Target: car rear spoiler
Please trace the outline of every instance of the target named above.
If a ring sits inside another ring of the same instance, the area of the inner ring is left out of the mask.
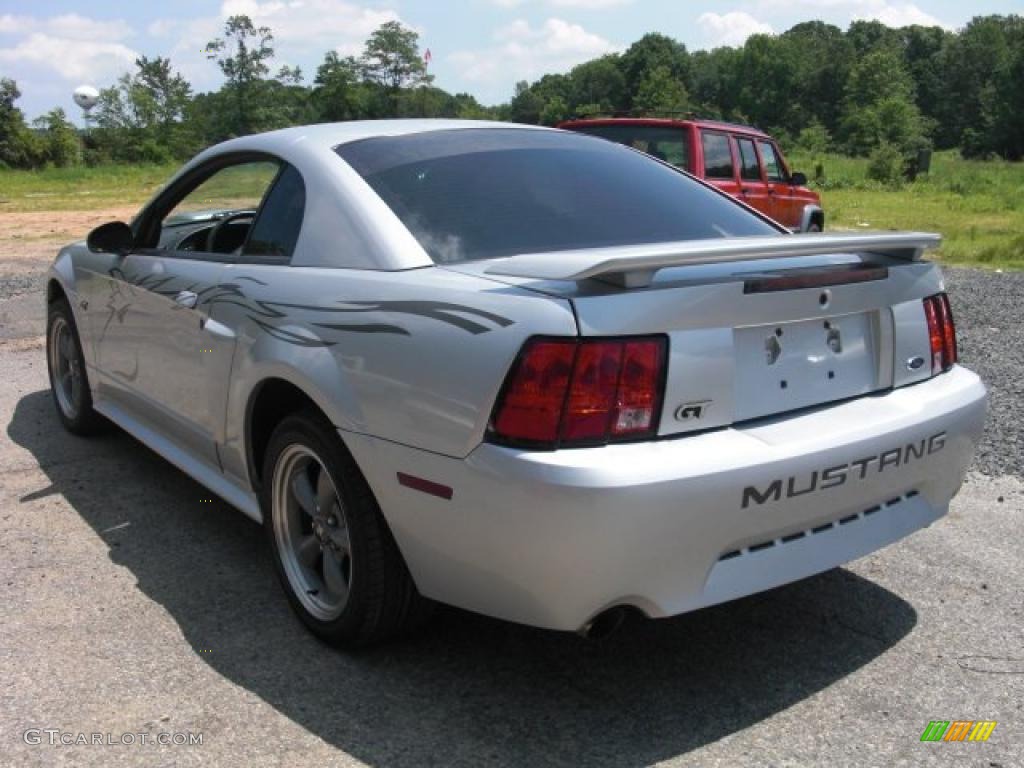
[[[839,233],[723,238],[516,255],[495,261],[484,270],[486,274],[550,280],[579,281],[594,278],[628,288],[647,287],[658,270],[671,267],[847,253],[870,253],[910,262],[919,260],[926,249],[935,248],[942,242],[939,234],[915,232],[881,232],[877,233]]]

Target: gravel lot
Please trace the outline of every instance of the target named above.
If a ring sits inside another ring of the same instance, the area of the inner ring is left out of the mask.
[[[294,620],[276,584],[261,530],[186,477],[118,431],[87,441],[60,432],[46,389],[38,263],[0,270],[0,425],[0,641],[0,765],[365,765],[393,768],[429,766],[695,765],[710,766],[969,766],[1001,768],[1024,765],[1024,560],[1019,553],[1024,514],[1021,377],[1024,372],[1024,275],[947,269],[965,364],[980,372],[991,389],[991,415],[975,468],[947,519],[844,569],[727,605],[662,622],[633,622],[604,643],[519,627],[446,608],[417,638],[368,653],[347,655],[320,646]],[[202,732],[203,746],[58,746],[26,744],[23,733],[30,727],[89,733]],[[993,719],[1000,723],[985,744],[921,744],[920,734],[933,719]]]
[[[985,435],[979,447],[975,465],[978,470],[991,475],[1010,474],[1024,477],[1024,272],[997,273],[963,269],[947,269],[945,273],[956,320],[962,362],[980,375],[988,387],[990,395],[988,420]]]

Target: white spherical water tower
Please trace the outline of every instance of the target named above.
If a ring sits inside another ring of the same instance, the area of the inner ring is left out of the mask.
[[[99,94],[98,90],[94,87],[89,85],[81,85],[74,90],[73,95],[74,102],[83,110],[83,115],[86,128],[89,128],[90,113],[91,109],[95,106],[98,100]]]

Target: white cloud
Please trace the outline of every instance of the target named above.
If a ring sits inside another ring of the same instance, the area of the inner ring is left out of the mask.
[[[886,0],[758,0],[756,7],[763,12],[797,14],[811,14],[840,24],[855,20],[877,20],[893,28],[916,24],[924,26],[937,26],[953,30],[953,25],[947,23],[921,9],[918,5],[908,2],[890,2]]]
[[[922,10],[917,6],[911,3],[899,3],[895,4],[879,3],[865,3],[875,7],[855,15],[853,19],[875,19],[891,27],[897,28],[911,25],[952,27]]]
[[[249,16],[257,26],[264,25],[272,28],[276,44],[281,47],[293,47],[305,53],[312,44],[325,49],[355,41],[362,42],[375,30],[385,22],[400,20],[395,10],[364,7],[344,0],[269,0],[265,3],[254,0],[225,0],[221,7],[221,18],[243,14]]]
[[[24,35],[34,33],[39,33],[70,40],[94,42],[109,42],[122,40],[132,35],[132,29],[128,23],[120,19],[105,21],[88,18],[75,13],[71,13],[45,18],[26,16],[16,16],[9,14],[0,16],[0,34],[11,35]]]
[[[697,22],[703,37],[709,48],[724,46],[740,46],[753,34],[772,34],[774,30],[769,24],[761,22],[749,14],[737,11],[732,11],[721,15],[713,12],[705,12],[698,17]]]
[[[548,0],[549,4],[557,7],[594,10],[629,4],[633,0]]]
[[[603,37],[586,31],[582,26],[556,18],[549,18],[542,25],[535,27],[525,20],[519,19],[496,31],[494,35],[495,44],[487,48],[457,51],[447,57],[449,62],[458,68],[461,78],[467,81],[486,84],[507,83],[509,92],[514,82],[524,79],[531,79],[546,73],[565,71],[578,64],[604,54],[616,51],[620,48]]]
[[[169,52],[174,67],[184,75],[198,91],[216,87],[220,77],[216,64],[207,59],[204,49],[208,42],[222,34],[224,21],[230,16],[247,15],[256,26],[269,26],[274,36],[275,61],[270,65],[273,72],[285,61],[309,62],[311,50],[320,55],[332,48],[342,55],[358,55],[370,34],[385,22],[401,20],[397,12],[386,8],[368,8],[343,0],[224,0],[217,16],[201,17],[185,21],[173,18],[159,19],[148,25],[147,32],[154,37],[176,37],[177,41]]]
[[[33,33],[13,47],[0,49],[0,62],[23,67],[27,64],[54,71],[65,80],[99,82],[113,78],[130,69],[139,53],[120,43],[99,41],[71,40],[42,33]]]
[[[568,8],[580,10],[598,10],[630,4],[635,0],[543,0],[547,5],[559,8]],[[532,1],[530,0],[490,0],[493,5],[503,8],[518,8]]]

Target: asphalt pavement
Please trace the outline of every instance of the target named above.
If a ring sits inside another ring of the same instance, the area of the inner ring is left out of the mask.
[[[261,529],[125,434],[116,431],[85,441],[60,430],[46,386],[37,287],[0,298],[0,765],[367,766],[390,768],[437,766],[968,766],[1008,768],[1024,765],[1024,499],[1019,440],[1020,302],[1004,307],[997,276],[961,272],[950,280],[966,360],[994,382],[994,413],[979,461],[946,519],[848,567],[730,604],[659,622],[634,620],[604,642],[526,628],[446,608],[416,636],[376,650],[349,655],[320,645],[294,619],[277,584]],[[998,722],[987,743],[921,743],[921,734],[932,720],[989,720]],[[155,744],[191,736],[202,744]]]

